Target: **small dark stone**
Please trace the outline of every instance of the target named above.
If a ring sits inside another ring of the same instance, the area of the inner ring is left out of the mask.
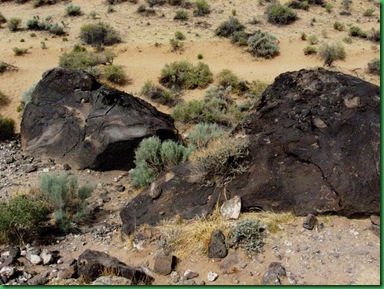
[[[154,270],[157,273],[165,276],[170,274],[175,266],[176,261],[176,257],[171,255],[172,256],[167,256],[161,255],[155,257]]]
[[[286,277],[286,272],[284,267],[278,262],[272,262],[269,266],[267,270],[263,276],[263,285],[280,285],[280,278],[285,277]]]
[[[308,214],[308,215],[305,219],[303,223],[303,226],[305,229],[312,230],[318,222],[317,218],[312,214]]]
[[[10,157],[5,158],[5,162],[6,164],[10,164],[14,162],[15,160],[12,156]]]
[[[65,170],[66,171],[71,170],[71,166],[68,164],[64,164],[63,166],[63,170]]]
[[[120,185],[116,185],[115,189],[119,192],[124,192],[126,188],[124,187],[126,186]]]
[[[211,258],[224,258],[228,255],[228,250],[225,241],[225,237],[221,231],[220,230],[216,230],[212,234],[208,249],[208,257]]]
[[[24,172],[27,173],[29,173],[37,171],[37,167],[34,165],[26,165],[24,168]]]

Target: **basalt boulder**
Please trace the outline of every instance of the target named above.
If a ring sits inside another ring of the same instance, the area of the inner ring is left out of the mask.
[[[170,116],[160,112],[153,106],[138,98],[118,90],[101,85],[93,76],[79,69],[55,68],[44,73],[32,94],[31,102],[26,105],[21,125],[21,131],[22,147],[25,153],[34,156],[54,158],[58,163],[66,163],[77,169],[89,168],[102,170],[117,169],[130,169],[133,165],[134,150],[143,138],[156,135],[161,139],[178,139],[173,120]]]
[[[156,182],[157,198],[151,197],[150,189],[144,191],[124,207],[120,214],[122,219],[124,232],[130,235],[136,226],[145,223],[154,224],[164,218],[168,218],[177,214],[184,218],[191,218],[197,215],[209,214],[215,206],[237,195],[241,198],[242,211],[270,210],[276,212],[290,211],[299,216],[304,216],[309,214],[334,213],[349,217],[376,215],[380,213],[380,87],[346,74],[319,69],[283,73],[276,78],[274,83],[268,87],[257,104],[255,111],[232,132],[233,136],[241,134],[249,138],[249,154],[243,163],[247,168],[246,172],[239,175],[224,188],[213,186],[207,187],[191,182],[191,164],[181,165],[171,170],[174,177],[170,180],[163,176]]]

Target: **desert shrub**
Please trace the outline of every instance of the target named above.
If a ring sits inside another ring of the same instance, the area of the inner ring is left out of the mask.
[[[326,11],[329,13],[332,11],[333,7],[334,6],[330,3],[326,3],[325,6]]]
[[[380,30],[377,30],[373,28],[372,29],[369,33],[367,37],[370,40],[374,42],[380,42],[380,34],[381,36]]]
[[[128,78],[126,73],[124,69],[120,66],[112,65],[108,65],[104,67],[103,74],[105,78],[106,79],[111,82],[119,85],[123,85],[127,83],[128,82]]]
[[[344,37],[343,39],[343,43],[344,42],[348,44],[351,44],[353,42],[351,37]]]
[[[345,25],[337,21],[336,21],[333,26],[335,30],[342,31],[345,29]]]
[[[172,117],[176,120],[186,123],[199,123],[203,122],[210,123],[216,123],[228,126],[235,126],[244,116],[237,108],[231,97],[231,87],[225,88],[221,87],[211,86],[206,92],[203,100],[194,100],[176,105],[172,113]]]
[[[237,31],[233,33],[231,37],[231,43],[234,43],[240,46],[247,46],[248,44],[248,42],[247,42],[250,36],[246,32],[242,31]]]
[[[210,5],[205,1],[207,0],[196,0],[195,3],[195,7],[193,11],[194,16],[204,16],[210,13]]]
[[[279,50],[278,41],[276,37],[270,34],[265,32],[257,31],[248,40],[248,44],[249,46],[248,51],[253,55],[257,57],[271,58],[279,54]]]
[[[82,14],[81,9],[81,7],[77,5],[76,5],[71,4],[66,7],[66,14],[69,16],[78,16]]]
[[[310,5],[309,4],[307,1],[300,1],[294,0],[289,2],[285,5],[288,6],[289,8],[296,9],[309,10]]]
[[[285,5],[276,2],[269,5],[266,9],[268,22],[273,23],[271,24],[285,25],[290,23],[296,20],[297,18],[297,13],[292,9]]]
[[[4,140],[12,138],[14,135],[15,122],[13,119],[9,118],[5,118],[0,115],[0,140]]]
[[[40,189],[43,195],[53,212],[56,224],[62,232],[67,233],[71,228],[73,223],[77,223],[84,219],[89,212],[86,200],[91,194],[94,188],[94,187],[88,184],[78,188],[77,178],[73,176],[68,177],[66,173],[56,174],[42,174],[40,180]]]
[[[62,27],[57,23],[50,25],[49,32],[52,34],[57,35],[59,36],[65,34],[64,29],[63,31],[63,27]]]
[[[248,218],[236,223],[231,230],[230,235],[230,242],[232,246],[236,248],[243,248],[249,257],[262,251],[262,247],[264,243],[265,228],[260,224],[259,220],[252,218]]]
[[[159,87],[154,85],[151,81],[146,81],[142,88],[140,94],[157,103],[158,103],[169,106],[175,106],[178,101],[178,97],[176,93],[167,91]]]
[[[103,22],[100,22],[96,24],[88,24],[81,26],[80,37],[85,43],[90,44],[96,46],[108,45],[112,45],[118,43],[122,41],[120,36],[118,32],[112,27],[108,24]]]
[[[370,17],[374,15],[372,14],[376,11],[375,10],[374,8],[368,8],[364,11],[363,15],[367,17]]]
[[[307,39],[308,42],[312,45],[318,44],[319,41],[316,35],[310,35]]]
[[[165,4],[166,1],[164,0],[146,0],[146,1],[150,7],[152,7],[156,5],[160,5],[160,6]]]
[[[47,221],[48,210],[44,203],[34,199],[28,195],[19,195],[11,198],[7,201],[0,201],[0,243],[9,244],[21,244],[24,242],[29,242],[38,237],[41,231],[43,222]]]
[[[183,162],[187,161],[192,150],[171,140],[167,140],[163,142],[157,137],[151,137],[143,140],[135,151],[135,167],[129,173],[133,187],[140,187],[148,185],[153,182],[158,174],[163,171]]]
[[[33,5],[35,8],[46,5],[51,5],[55,4],[61,0],[35,0],[33,3]]]
[[[0,11],[0,29],[2,25],[3,24],[7,23],[7,19],[6,19],[4,15],[3,17],[3,15]]]
[[[35,16],[33,16],[33,18],[28,20],[26,23],[28,29],[31,30],[41,30],[41,29],[39,25],[39,18]]]
[[[178,40],[185,40],[186,38],[184,34],[180,31],[176,31],[175,34],[175,38]]]
[[[184,43],[181,41],[174,38],[171,38],[169,42],[171,47],[171,51],[173,52],[182,51],[184,47]]]
[[[199,53],[197,56],[197,57],[199,60],[203,59],[203,54]]]
[[[305,55],[309,55],[316,54],[317,52],[317,50],[315,46],[308,46],[304,48],[304,53]]]
[[[17,31],[19,28],[20,22],[21,24],[21,19],[19,18],[13,18],[15,17],[11,18],[7,21],[7,26],[10,31],[13,32]]]
[[[228,69],[225,69],[223,70],[217,74],[217,80],[219,84],[225,88],[230,87],[234,90],[237,88],[239,82],[239,78],[232,71]]]
[[[368,69],[369,73],[376,74],[380,75],[381,70],[380,67],[380,58],[375,58],[371,60],[368,64]]]
[[[218,36],[223,37],[227,37],[227,38],[231,36],[236,32],[241,31],[243,31],[245,27],[240,22],[237,18],[231,16],[229,19],[220,24],[218,28],[215,30],[215,34]]]
[[[22,48],[14,47],[13,49],[15,56],[21,56],[25,55],[28,51],[28,49],[26,48]]]
[[[361,29],[360,27],[356,26],[351,26],[349,30],[349,35],[353,37],[367,38],[367,33],[362,30]]]
[[[201,149],[207,147],[208,143],[219,138],[223,136],[225,132],[215,123],[199,123],[192,129],[188,135],[188,140],[190,145],[195,147],[197,149]]]
[[[188,20],[189,16],[187,11],[185,10],[177,10],[175,13],[175,15],[173,19],[176,20]]]
[[[10,99],[2,92],[0,90],[0,108],[5,106],[9,104],[10,103]]]
[[[177,61],[167,65],[162,69],[160,78],[159,82],[166,87],[175,90],[185,89],[204,88],[213,81],[213,76],[207,64],[199,63],[195,66],[187,61]]]
[[[246,97],[251,98],[257,100],[260,98],[262,94],[268,86],[268,83],[267,83],[263,81],[257,80],[256,81],[252,81],[246,94]]]
[[[323,43],[319,49],[319,55],[322,60],[324,60],[324,65],[331,66],[334,61],[339,60],[344,60],[346,56],[345,50],[343,45],[339,42],[332,42],[330,43]]]
[[[236,138],[227,136],[217,140],[210,142],[206,148],[195,151],[191,156],[193,177],[193,181],[206,184],[211,184],[222,185],[230,181],[235,176],[243,172],[245,168],[244,164],[244,160],[248,154],[249,141],[244,138]]]
[[[300,37],[302,41],[303,39],[303,41],[307,40],[307,34],[304,32],[302,32]]]

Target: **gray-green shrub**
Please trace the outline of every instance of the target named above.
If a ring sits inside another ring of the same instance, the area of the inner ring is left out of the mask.
[[[154,85],[151,81],[146,81],[141,90],[141,95],[142,95],[155,102],[160,104],[169,106],[171,107],[177,104],[178,100],[178,96],[177,93],[167,91],[159,87]]]
[[[315,46],[308,46],[303,49],[304,50],[304,54],[306,55],[310,55],[318,53],[317,52],[317,50]]]
[[[176,20],[188,20],[189,16],[187,11],[185,10],[177,10],[175,13],[175,15],[173,19]]]
[[[96,46],[111,45],[122,42],[120,35],[113,27],[111,27],[108,23],[100,22],[95,24],[87,24],[82,26],[80,30],[80,36],[81,40],[88,44]]]
[[[297,12],[285,5],[283,5],[277,2],[276,2],[269,5],[266,10],[268,22],[273,23],[271,24],[285,25],[294,22],[297,18]]]
[[[343,45],[339,42],[326,42],[328,43],[323,43],[319,49],[318,53],[320,57],[324,62],[324,65],[331,66],[334,61],[339,60],[344,60],[346,56],[346,53]]]
[[[17,31],[19,28],[20,22],[21,24],[21,19],[19,18],[12,17],[14,18],[10,18],[7,22],[7,26],[10,31],[13,32]]]
[[[232,87],[232,90],[238,89],[237,88],[239,82],[239,80],[238,76],[233,73],[234,72],[228,69],[224,69],[218,73],[216,77],[219,84],[219,85],[225,87],[223,88]]]
[[[349,30],[349,35],[353,37],[367,38],[367,33],[363,31],[360,27],[356,26],[351,26]]]
[[[368,64],[368,69],[369,73],[376,74],[380,75],[381,70],[380,65],[380,58],[375,58],[371,60]]]
[[[128,82],[128,78],[126,73],[123,67],[114,65],[106,65],[103,70],[103,74],[104,78],[111,82],[119,85],[123,85],[127,83]]]
[[[248,40],[248,51],[253,55],[257,57],[271,58],[280,54],[279,53],[278,39],[274,36],[266,32],[261,32],[260,30],[256,32],[255,32],[253,36],[251,36]]]
[[[9,118],[4,118],[4,117],[0,115],[0,140],[4,140],[12,138],[14,136],[15,122],[13,119]]]
[[[345,25],[337,21],[335,21],[333,26],[335,30],[342,31],[345,29]]]
[[[230,16],[229,19],[220,24],[218,28],[215,30],[215,34],[218,36],[223,37],[227,37],[225,38],[231,37],[234,33],[239,31],[243,31],[245,27],[237,18]]]
[[[81,7],[77,5],[76,5],[71,4],[66,7],[66,14],[69,16],[80,16],[82,14],[81,9]]]
[[[215,123],[199,123],[189,132],[188,136],[188,140],[190,145],[193,146],[198,149],[205,148],[209,143],[210,142],[219,138],[223,136],[225,132]]]
[[[204,16],[210,13],[210,5],[204,0],[196,0],[195,3],[195,7],[193,11],[194,16]]]

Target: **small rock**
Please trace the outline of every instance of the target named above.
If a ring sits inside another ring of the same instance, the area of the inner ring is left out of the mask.
[[[29,173],[37,171],[37,167],[34,165],[29,165],[25,166],[23,170],[25,173]]]
[[[165,276],[170,274],[175,265],[176,261],[176,257],[171,255],[172,256],[167,256],[161,255],[155,257],[154,267],[154,271],[159,274]]]
[[[63,166],[63,170],[65,170],[66,171],[71,170],[71,166],[68,164],[64,164]]]
[[[303,223],[303,226],[305,229],[312,230],[318,222],[317,218],[312,214],[308,214],[308,215],[305,219]]]
[[[287,274],[287,278],[290,285],[297,285],[297,282],[295,276],[294,277],[293,273],[289,272]]]
[[[232,253],[225,258],[225,259],[220,262],[219,267],[224,272],[230,272],[231,268],[237,264],[241,261],[237,255],[237,253],[236,252],[232,252]]]
[[[48,250],[47,249],[43,249],[40,255],[40,256],[42,259],[44,265],[48,265],[52,263],[53,261],[53,257],[52,253]]]
[[[115,188],[118,192],[124,192],[126,188],[124,187],[126,186],[120,185],[116,185]]]
[[[178,272],[176,271],[172,271],[170,275],[171,281],[176,284],[177,283],[180,281],[180,276]]]
[[[235,197],[225,202],[224,203],[221,207],[220,210],[220,212],[222,216],[225,220],[234,219],[238,219],[239,216],[241,211],[241,199],[239,196],[235,196]]]
[[[100,276],[102,277],[98,277],[94,282],[93,280],[92,285],[121,285],[119,286],[126,285],[132,285],[132,281],[128,279],[123,277],[113,276]]]
[[[225,237],[221,231],[220,230],[216,230],[212,234],[208,249],[208,257],[211,258],[224,258],[228,255],[228,250],[225,241]]]
[[[187,269],[184,274],[184,280],[188,280],[198,277],[199,275],[198,273],[193,271],[189,269]]]
[[[192,285],[196,285],[196,282],[193,280],[186,280],[182,279],[181,281],[181,285],[191,286]]]
[[[32,254],[29,256],[29,260],[32,264],[37,265],[41,264],[43,262],[42,258],[38,255],[34,254]]]
[[[8,279],[12,277],[13,274],[14,276],[15,271],[16,271],[14,267],[9,266],[5,266],[0,269],[0,276],[5,277]]]
[[[280,285],[280,278],[282,277],[286,277],[286,272],[284,267],[278,262],[272,262],[269,266],[267,270],[263,276],[263,279],[262,284],[265,285]]]
[[[218,277],[218,274],[214,272],[210,271],[207,276],[207,280],[210,282],[214,282]]]
[[[5,162],[6,164],[10,164],[14,162],[15,160],[12,156],[10,157],[5,158]]]

